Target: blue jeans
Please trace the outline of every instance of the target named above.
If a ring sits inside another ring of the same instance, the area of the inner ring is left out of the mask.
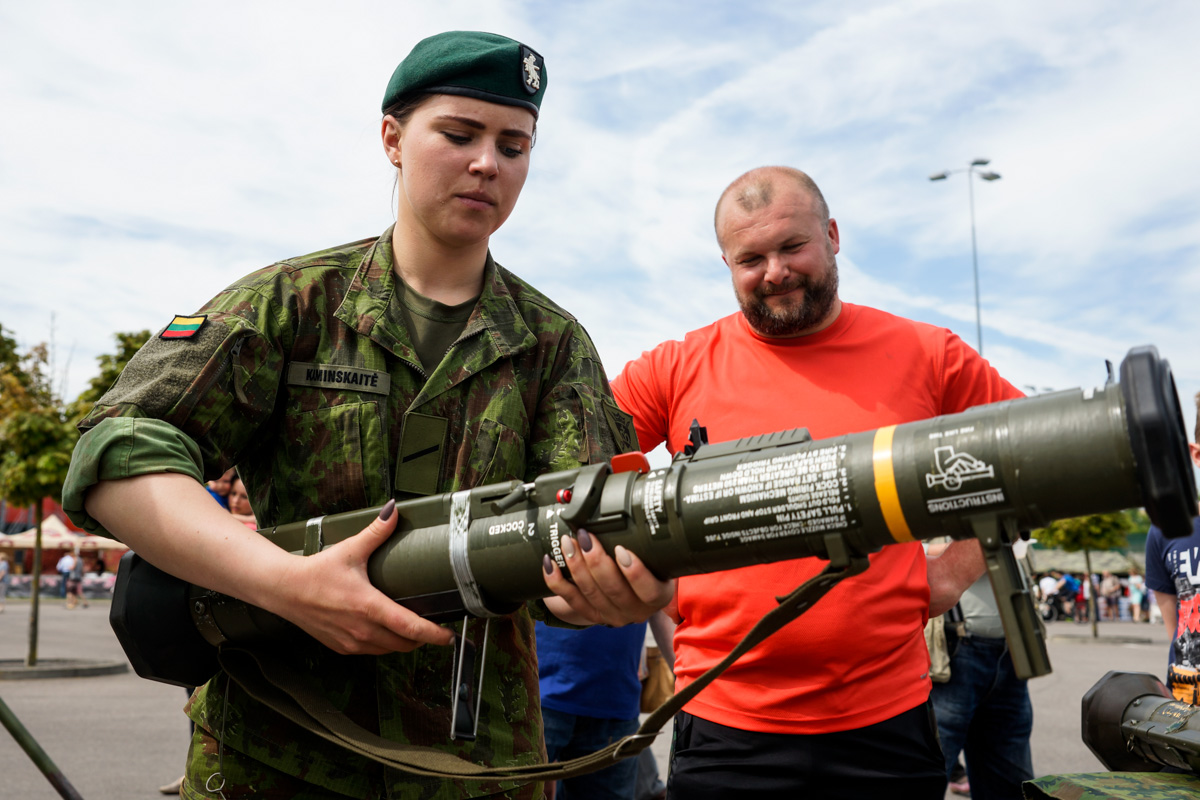
[[[639,723],[638,718],[626,720],[596,718],[570,714],[543,707],[542,711],[547,752],[550,761],[568,760],[594,752],[637,730]],[[637,773],[637,758],[625,758],[612,766],[599,771],[558,782],[556,800],[628,800],[634,796]]]
[[[947,644],[951,654],[950,681],[944,684],[934,683],[931,694],[948,775],[960,752],[964,752],[973,800],[1020,799],[1022,795],[1021,783],[1033,778],[1030,744],[1033,715],[1026,681],[1016,678],[1005,638],[961,637],[947,629]]]

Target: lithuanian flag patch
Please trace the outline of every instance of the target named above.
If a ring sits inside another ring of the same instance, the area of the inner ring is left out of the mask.
[[[196,335],[206,320],[208,315],[196,316],[181,316],[177,315],[159,336],[164,339],[187,339]]]

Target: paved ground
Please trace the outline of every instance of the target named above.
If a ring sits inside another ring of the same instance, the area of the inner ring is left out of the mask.
[[[148,799],[159,797],[155,787],[180,775],[187,738],[187,724],[181,710],[185,697],[182,689],[139,679],[133,672],[99,677],[0,681],[0,695],[86,800]],[[1090,641],[1090,627],[1056,622],[1050,626],[1049,649],[1055,673],[1030,683],[1035,711],[1033,748],[1035,773],[1098,771],[1103,768],[1080,740],[1080,701],[1084,693],[1109,670],[1144,671],[1159,675],[1165,670],[1167,636],[1162,627],[1127,623],[1101,623],[1101,641]],[[43,600],[39,652],[40,658],[122,659],[123,655],[107,624],[108,603],[93,601],[90,608],[67,611],[58,600]],[[54,800],[58,795],[4,730],[0,732],[0,796],[33,800]],[[9,600],[7,613],[0,615],[0,659],[23,658],[28,644],[29,603]],[[653,748],[665,768],[670,731],[660,736]]]

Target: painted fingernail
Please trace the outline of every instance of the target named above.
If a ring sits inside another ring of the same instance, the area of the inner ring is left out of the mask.
[[[389,520],[395,508],[396,503],[394,499],[391,499],[384,505],[379,513],[379,520],[385,522]]]
[[[577,533],[577,538],[581,548],[586,553],[592,549],[593,543],[591,537],[586,530],[581,529]]]
[[[632,557],[628,550],[622,546],[618,545],[614,550],[614,555],[619,564],[624,567],[628,567],[632,566]]]
[[[560,542],[561,550],[567,559],[573,559],[576,554],[574,542],[569,537],[563,537]]]
[[[549,575],[553,573],[553,562],[549,555],[544,555],[543,560],[543,567],[546,574]]]

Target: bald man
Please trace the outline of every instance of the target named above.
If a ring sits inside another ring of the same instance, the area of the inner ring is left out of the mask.
[[[806,426],[816,440],[915,421],[1021,395],[952,332],[840,300],[838,289],[839,230],[818,187],[805,172],[783,167],[764,167],[744,174],[727,188],[716,205],[715,226],[722,257],[730,272],[740,311],[658,347],[630,363],[612,385],[619,404],[634,417],[641,449],[648,452],[663,441],[674,454],[687,444],[690,421],[698,419],[713,443]],[[985,569],[977,543],[961,541],[928,563],[918,543],[892,545],[871,556],[869,570],[840,584],[805,615],[750,652],[693,700],[676,719],[669,798],[725,798],[748,791],[770,796],[942,798],[947,776],[929,701],[929,660],[922,631],[928,617],[948,610]],[[719,661],[776,602],[823,568],[821,560],[808,558],[679,579],[676,640],[676,677],[680,689]]]

